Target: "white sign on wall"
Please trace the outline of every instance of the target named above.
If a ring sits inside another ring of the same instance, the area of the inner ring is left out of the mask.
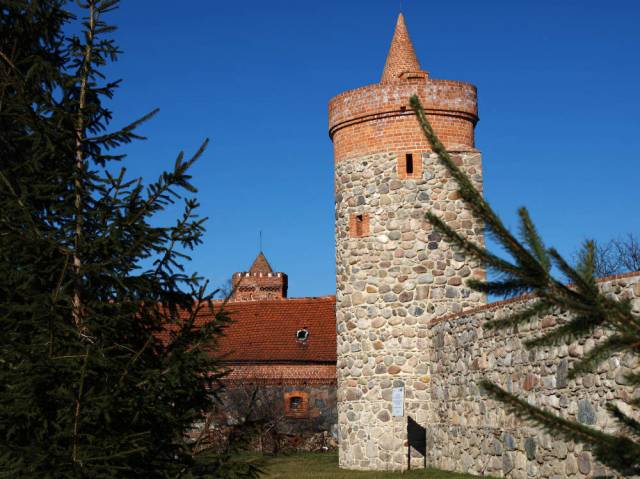
[[[392,416],[396,417],[400,417],[404,415],[404,387],[394,387],[392,390]]]

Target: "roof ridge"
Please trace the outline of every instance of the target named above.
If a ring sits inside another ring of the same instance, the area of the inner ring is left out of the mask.
[[[335,300],[335,295],[323,295],[321,296],[314,296],[292,297],[283,298],[265,299],[246,301],[232,301],[224,299],[214,299],[210,300],[212,304],[216,305],[225,303],[230,304],[251,304],[260,303],[291,302],[310,301],[321,300]],[[196,304],[197,300],[193,303]],[[205,299],[203,302],[207,302]]]
[[[303,302],[326,301],[331,300],[335,300],[335,295],[326,295],[324,296],[295,297],[281,298],[265,299],[246,301],[229,301],[228,304],[234,304],[232,305],[243,304],[270,303],[280,303]]]

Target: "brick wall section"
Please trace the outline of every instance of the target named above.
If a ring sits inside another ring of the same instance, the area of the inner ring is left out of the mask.
[[[375,114],[402,111],[402,107],[408,107],[408,99],[414,94],[418,94],[425,108],[446,113],[455,113],[477,120],[477,90],[475,86],[467,82],[462,81],[435,79],[413,79],[391,84],[373,84],[343,92],[333,97],[329,103],[329,128],[330,134],[344,124]]]
[[[288,278],[286,274],[281,272],[265,273],[240,272],[234,274],[232,278],[232,283],[234,290],[232,301],[250,301],[273,300],[283,299],[287,297],[288,282]]]
[[[286,385],[290,386],[307,384],[322,385],[336,385],[336,370],[335,363],[329,364],[248,364],[229,363],[224,366],[229,369],[229,373],[224,377],[223,381],[229,386],[236,384],[253,384]]]
[[[372,85],[340,94],[331,100],[329,106],[329,134],[334,144],[334,158],[336,162],[369,154],[393,151],[408,151],[425,152],[432,151],[409,106],[409,98],[414,94],[418,94],[426,110],[427,115],[440,139],[450,151],[470,151],[475,149],[474,134],[474,127],[477,120],[477,92],[473,85],[463,82],[430,79],[424,78],[397,83]]]
[[[370,232],[370,220],[369,213],[352,213],[349,218],[349,223],[348,227],[349,231],[349,236],[352,238],[360,238],[369,236]]]

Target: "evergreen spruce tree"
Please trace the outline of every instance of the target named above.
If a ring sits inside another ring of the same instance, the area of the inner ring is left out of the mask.
[[[206,141],[189,160],[180,153],[173,168],[145,187],[141,179],[126,179],[121,147],[141,137],[135,130],[157,112],[151,112],[118,131],[107,130],[113,116],[103,101],[113,96],[119,82],[106,80],[100,70],[120,54],[111,36],[114,29],[103,18],[119,4],[116,0],[88,0],[80,5],[85,15],[80,36],[65,36],[65,28],[75,19],[66,9],[65,0],[4,0],[0,2],[0,332],[0,478],[132,478],[257,477],[256,467],[216,455],[205,465],[196,461],[184,435],[213,405],[222,371],[212,354],[220,331],[229,322],[223,311],[207,324],[196,323],[197,312],[209,307],[207,285],[197,275],[184,272],[189,250],[202,242],[204,219],[199,217],[188,170],[205,149]],[[157,226],[156,214],[178,201],[184,202],[184,212],[172,226]]]
[[[418,97],[411,97],[411,105],[427,138],[440,161],[457,183],[459,193],[477,218],[484,222],[486,233],[500,245],[507,254],[505,258],[461,236],[433,213],[427,213],[427,220],[452,243],[484,265],[493,279],[484,281],[473,279],[467,283],[471,288],[484,293],[506,297],[529,293],[534,295],[536,301],[506,318],[487,322],[487,328],[512,329],[547,314],[568,314],[569,320],[525,345],[531,348],[571,343],[589,335],[597,328],[604,328],[608,333],[607,339],[599,343],[574,364],[569,373],[570,379],[595,370],[600,363],[616,353],[626,354],[638,361],[640,354],[640,315],[634,313],[629,300],[612,298],[599,291],[594,273],[595,248],[592,241],[584,242],[577,266],[572,266],[554,249],[545,246],[525,207],[519,209],[520,228],[518,237],[511,233],[468,178],[454,162],[432,129]],[[640,475],[640,423],[614,403],[608,403],[607,408],[620,426],[620,434],[612,435],[592,427],[565,419],[547,410],[537,407],[490,382],[484,381],[483,386],[493,397],[504,403],[507,410],[540,426],[551,433],[589,446],[598,460],[623,475]],[[640,399],[637,388],[640,384],[640,372],[636,371],[626,374],[626,380],[635,390],[635,398],[629,405],[637,416]],[[560,277],[553,272],[554,265],[560,273]]]

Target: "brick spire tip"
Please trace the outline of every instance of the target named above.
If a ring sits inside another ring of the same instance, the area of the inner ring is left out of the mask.
[[[270,265],[262,251],[260,252],[254,261],[249,271],[251,273],[261,273],[265,274],[272,273],[273,271]]]
[[[380,83],[387,83],[399,81],[404,74],[421,72],[420,64],[418,60],[406,26],[403,13],[399,13],[393,37]]]

